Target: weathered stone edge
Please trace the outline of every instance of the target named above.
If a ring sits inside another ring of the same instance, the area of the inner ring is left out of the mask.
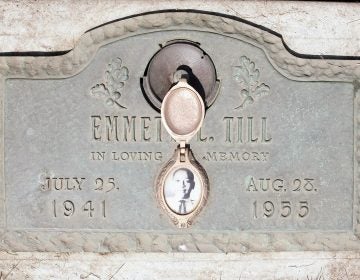
[[[10,56],[4,55],[0,57],[0,74],[7,77],[45,78],[71,76],[81,71],[89,62],[100,46],[112,41],[138,34],[167,29],[186,29],[207,31],[240,38],[251,42],[264,49],[270,60],[277,69],[286,76],[301,80],[321,80],[352,81],[360,78],[360,58],[356,60],[316,59],[300,58],[289,53],[285,47],[280,37],[269,32],[237,20],[213,15],[198,13],[172,12],[174,13],[161,13],[138,16],[104,25],[88,32],[82,36],[74,49],[64,55],[54,56]]]
[[[0,234],[0,251],[18,251],[25,252],[29,251],[50,252],[54,251],[59,252],[97,252],[101,253],[114,252],[205,252],[212,253],[216,252],[229,253],[265,252],[280,251],[355,251],[360,250],[360,243],[357,237],[350,233],[316,233],[312,232],[300,233],[283,233],[279,232],[261,233],[248,232],[228,233],[193,233],[173,234],[146,232],[142,233],[136,232],[129,233],[59,232],[29,231],[5,231]]]
[[[360,114],[359,116],[360,110],[360,81],[356,80],[353,84],[354,88],[354,155],[354,202],[353,200],[354,206],[354,217],[353,221],[354,233],[360,238],[360,184],[359,186],[360,178]]]

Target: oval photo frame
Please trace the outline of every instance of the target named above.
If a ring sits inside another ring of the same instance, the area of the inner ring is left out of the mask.
[[[176,148],[174,155],[164,166],[157,177],[155,185],[156,196],[159,204],[166,212],[175,225],[180,228],[186,228],[192,225],[194,219],[201,211],[207,202],[209,193],[209,179],[203,167],[197,162],[189,148],[186,149],[185,157],[185,161],[180,161],[180,148]]]

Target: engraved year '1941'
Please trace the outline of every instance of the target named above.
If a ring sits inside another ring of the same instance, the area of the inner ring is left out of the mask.
[[[106,204],[105,200],[97,203],[91,200],[89,200],[84,203],[76,203],[72,200],[68,200],[62,201],[54,200],[52,201],[53,211],[53,217],[57,218],[60,217],[70,217],[76,215],[80,215],[91,218],[96,216],[100,216],[106,219]]]

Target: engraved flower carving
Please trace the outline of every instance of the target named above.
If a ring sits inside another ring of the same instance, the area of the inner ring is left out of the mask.
[[[245,56],[240,57],[240,65],[233,67],[233,74],[234,80],[240,83],[241,90],[240,91],[241,104],[233,109],[244,108],[248,102],[250,104],[254,103],[255,99],[261,97],[261,96],[270,94],[270,90],[269,86],[263,83],[260,83],[259,79],[260,73],[258,69],[256,69],[255,63]]]
[[[114,58],[108,65],[107,70],[105,73],[105,80],[103,83],[99,83],[92,87],[90,91],[90,95],[96,98],[102,98],[105,100],[105,104],[112,106],[116,105],[121,108],[126,109],[126,107],[120,104],[121,91],[129,77],[129,73],[128,68],[122,65],[122,60],[119,58]]]

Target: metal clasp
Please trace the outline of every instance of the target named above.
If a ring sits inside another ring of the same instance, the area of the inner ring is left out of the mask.
[[[185,162],[186,160],[186,149],[187,151],[186,142],[184,141],[180,141],[180,162]]]

